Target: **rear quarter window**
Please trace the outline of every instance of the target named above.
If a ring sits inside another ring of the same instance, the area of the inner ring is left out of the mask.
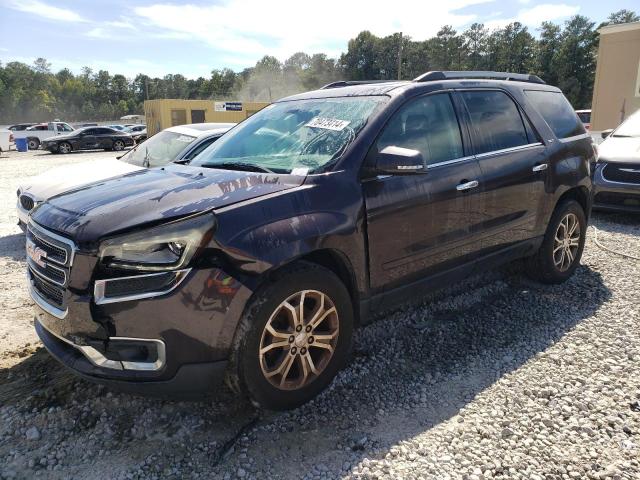
[[[529,100],[544,119],[557,137],[562,139],[587,133],[583,124],[571,105],[561,92],[531,90],[526,90],[525,94]]]

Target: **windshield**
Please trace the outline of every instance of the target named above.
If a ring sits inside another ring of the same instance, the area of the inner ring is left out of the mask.
[[[257,169],[277,173],[291,173],[303,175],[316,172],[333,160],[339,157],[364,126],[376,107],[385,101],[386,97],[345,97],[343,98],[315,99],[276,103],[260,111],[224,135],[221,139],[205,150],[192,161],[192,165],[208,167]]]
[[[612,137],[640,137],[640,112],[631,116],[616,129]]]
[[[194,141],[196,137],[180,133],[167,131],[165,130],[151,137],[139,145],[121,160],[134,165],[145,167],[154,167],[163,166],[177,159],[177,157],[188,145]]]

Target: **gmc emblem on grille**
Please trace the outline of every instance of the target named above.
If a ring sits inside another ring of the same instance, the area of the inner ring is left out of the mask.
[[[31,240],[27,240],[26,245],[26,251],[29,258],[39,266],[43,268],[47,266],[44,260],[47,256],[45,251],[39,247],[35,245]]]

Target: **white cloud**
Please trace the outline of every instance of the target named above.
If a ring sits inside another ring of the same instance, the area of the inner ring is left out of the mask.
[[[133,12],[143,19],[146,26],[161,29],[166,34],[176,34],[197,41],[202,41],[214,48],[228,52],[233,56],[236,64],[251,65],[264,54],[274,55],[281,60],[300,50],[310,53],[321,51],[331,55],[338,55],[348,40],[364,29],[378,35],[387,35],[400,31],[418,40],[423,40],[435,34],[442,25],[450,24],[457,28],[462,27],[476,19],[476,15],[457,13],[464,7],[494,1],[490,0],[452,0],[448,2],[416,2],[412,0],[396,0],[392,9],[375,0],[325,0],[320,7],[294,0],[285,0],[274,2],[262,0],[234,0],[211,6],[164,4],[135,7]],[[341,44],[332,51],[327,45]]]
[[[564,4],[541,4],[528,9],[521,9],[515,17],[507,18],[500,18],[491,20],[484,22],[486,27],[490,29],[497,29],[502,28],[510,23],[517,21],[529,27],[538,28],[543,21],[555,21],[569,17],[578,13],[581,7]]]
[[[68,22],[81,22],[85,21],[79,14],[71,10],[52,6],[38,0],[8,0],[7,7],[17,10],[30,13],[52,20]]]
[[[534,26],[538,27],[544,21],[551,21],[568,17],[577,14],[581,7],[562,4],[541,4],[529,9],[520,11],[518,15],[518,21],[526,25]]]

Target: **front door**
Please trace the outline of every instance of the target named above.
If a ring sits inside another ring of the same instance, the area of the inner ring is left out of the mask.
[[[481,201],[484,206],[484,221],[480,227],[482,232],[483,253],[490,253],[536,236],[540,217],[539,212],[544,210],[545,194],[545,181],[547,177],[546,148],[540,141],[529,121],[514,101],[506,92],[499,90],[470,90],[458,92],[465,104],[470,118],[470,129],[479,166],[482,173],[483,188]]]
[[[96,134],[96,128],[91,128],[84,131],[80,139],[80,149],[89,149],[96,148],[97,139]]]
[[[481,207],[478,201],[481,190],[480,171],[475,159],[466,153],[466,134],[459,122],[450,95],[446,93],[438,93],[411,100],[396,112],[379,137],[369,158],[390,145],[421,151],[427,169],[422,173],[399,175],[381,175],[363,180],[363,188],[366,206],[368,240],[370,263],[370,285],[375,293],[393,288],[423,277],[439,273],[463,264],[472,258],[479,246],[474,240],[474,226],[479,220]]]

